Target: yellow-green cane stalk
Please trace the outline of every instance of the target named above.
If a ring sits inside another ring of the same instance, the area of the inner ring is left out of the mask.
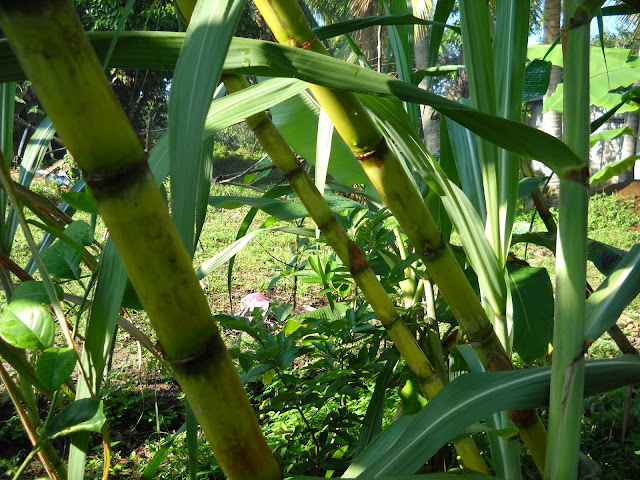
[[[385,202],[396,218],[417,252],[423,259],[440,290],[447,299],[456,317],[473,343],[497,345],[493,339],[492,328],[482,307],[448,246],[443,240],[419,192],[411,183],[403,167],[390,149],[369,115],[355,95],[350,92],[335,91],[309,84],[310,90],[331,118],[335,128],[351,149]],[[291,0],[276,1],[256,0],[256,4],[278,40],[283,43],[326,54],[326,49],[314,36],[295,1]],[[488,361],[489,351],[481,353],[485,365]],[[502,356],[508,360],[503,350]]]
[[[587,238],[589,137],[590,133],[589,72],[589,26],[592,16],[577,0],[566,0],[563,11],[564,21],[562,36],[565,93],[563,123],[565,142],[584,162],[584,168],[560,180],[560,198],[556,254],[556,290],[553,358],[550,397],[549,438],[545,479],[571,480],[577,477],[584,389],[584,334]]]
[[[421,349],[374,273],[370,268],[362,251],[348,235],[331,210],[327,202],[280,133],[277,128],[263,111],[245,119],[256,137],[273,162],[282,172],[292,188],[300,199],[329,244],[350,271],[351,275],[396,346],[418,378],[421,390],[427,399],[433,398],[443,387],[443,383]],[[481,472],[489,472],[474,442],[469,436],[453,442],[466,467]],[[231,93],[247,88],[249,84],[245,77],[238,75],[224,75],[224,82],[227,90]]]
[[[0,4],[0,23],[10,43],[58,131],[80,168],[108,228],[126,269],[148,313],[165,357],[171,365],[226,475],[231,479],[281,479],[280,469],[263,436],[238,374],[218,332],[188,255],[171,219],[148,167],[143,149],[111,89],[71,4],[65,0],[29,0],[21,2],[2,0]]]
[[[360,162],[369,178],[384,201],[396,218],[442,293],[486,368],[490,370],[509,370],[513,367],[485,312],[452,252],[440,234],[420,194],[409,178],[400,162],[388,147],[384,139],[365,109],[353,93],[332,90],[309,83],[309,89],[328,114],[338,132]],[[296,2],[292,0],[254,0],[278,42],[324,54],[329,54],[312,32]],[[545,437],[540,435],[544,430],[537,414],[532,409],[510,413],[538,466],[543,470],[544,456],[537,453],[544,450]]]

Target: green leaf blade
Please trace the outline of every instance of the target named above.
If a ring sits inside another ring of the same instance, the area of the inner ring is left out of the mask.
[[[36,364],[36,372],[39,379],[43,385],[52,391],[58,390],[65,381],[69,378],[73,371],[77,360],[77,353],[71,348],[48,348],[43,351]]]
[[[548,349],[548,345],[552,339],[554,307],[553,289],[549,275],[545,268],[540,268],[514,265],[508,261],[507,268],[513,304],[514,332],[514,339],[513,346],[525,363],[529,364],[546,353]]]
[[[39,350],[43,350],[52,346],[54,339],[54,323],[53,318],[48,310],[40,303],[28,300],[22,299],[10,303],[7,308],[0,317],[0,334],[6,342],[19,348]]]
[[[513,409],[537,408],[548,404],[551,369],[546,367],[509,372],[495,372],[462,375],[449,384],[402,428],[394,428],[394,424],[386,430],[356,459],[345,473],[342,478],[368,477],[377,478],[394,475],[408,475],[414,472],[443,445],[470,425],[498,411]],[[619,358],[589,361],[585,365],[585,396],[607,391],[640,380],[640,358],[627,355]]]
[[[202,190],[209,191],[211,178],[207,175],[206,160],[207,156],[202,153],[202,137],[210,102],[219,79],[226,51],[241,14],[244,4],[244,0],[204,0],[197,3],[191,17],[181,54],[178,59],[169,100],[169,119],[168,140],[170,164],[173,219],[189,253],[193,255],[195,245],[194,241],[196,214],[207,200]]]
[[[50,304],[50,300],[45,286],[42,281],[29,280],[21,283],[14,292],[12,297],[12,301],[20,299],[23,299],[43,304],[44,305]],[[55,285],[59,300],[64,299],[64,291],[59,285]]]
[[[103,411],[102,402],[94,398],[77,400],[63,408],[46,427],[44,434],[48,439],[52,439],[63,436],[82,431],[87,432],[100,432],[102,427],[106,420]]]

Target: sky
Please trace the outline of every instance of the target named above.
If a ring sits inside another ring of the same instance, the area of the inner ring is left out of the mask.
[[[603,28],[605,32],[612,33],[618,31],[619,16],[604,16],[603,19]],[[591,37],[596,37],[599,33],[597,20],[598,19],[594,18],[591,23],[590,27]],[[538,35],[531,35],[528,40],[529,45],[534,45],[542,43],[542,32]],[[607,0],[603,6],[610,6],[615,4],[615,1],[611,0]]]

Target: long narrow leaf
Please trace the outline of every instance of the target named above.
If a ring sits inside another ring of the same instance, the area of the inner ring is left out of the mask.
[[[84,382],[78,382],[76,395],[77,399],[89,398],[99,391],[102,381],[102,377],[113,338],[118,314],[120,309],[120,303],[126,283],[127,275],[113,244],[109,239],[102,253],[96,288],[88,321],[85,334],[86,341],[80,361],[89,377],[90,387]],[[78,432],[73,435],[69,458],[69,479],[80,479],[84,478],[85,465],[89,436],[88,432]]]
[[[421,139],[406,117],[406,113],[394,100],[376,97],[360,96],[364,104],[373,112],[385,131],[415,168],[439,195],[446,210],[461,237],[465,251],[480,280],[483,291],[489,298],[494,308],[499,309],[507,294],[505,279],[495,255],[484,234],[484,225],[477,212],[461,189],[448,180],[443,171],[427,151]]]
[[[382,419],[387,388],[395,367],[397,363],[397,359],[393,360],[387,360],[383,369],[378,375],[372,396],[369,402],[360,433],[360,438],[353,454],[355,458],[379,435],[382,429]]]
[[[529,158],[538,159],[560,174],[581,166],[581,161],[563,142],[533,128],[479,112],[425,91],[396,79],[323,55],[268,42],[239,38],[234,38],[229,48],[224,68],[254,74],[283,77],[293,77],[332,88],[347,89],[357,92],[388,96],[397,95],[401,100],[427,104],[478,134],[504,148]],[[112,65],[124,68],[140,68],[173,69],[183,40],[184,34],[165,32],[123,32],[112,57]],[[0,43],[0,81],[19,80],[25,77],[7,43],[3,39]],[[102,48],[106,48],[111,35],[91,35],[95,46],[102,41]]]
[[[314,162],[317,156],[316,148],[318,135],[319,121],[321,110],[317,102],[307,90],[298,95],[278,104],[271,108],[273,122],[276,126],[286,141],[296,153],[310,162]],[[362,169],[361,165],[354,158],[346,144],[335,131],[332,140],[328,171],[339,182],[347,184],[367,184],[368,180]]]
[[[151,480],[156,477],[156,474],[162,463],[162,462],[170,450],[177,437],[186,430],[186,422],[174,433],[165,440],[162,446],[154,455],[145,468],[139,480]]]
[[[122,13],[110,44],[106,54],[103,60],[103,69],[106,69],[110,61],[114,49],[120,35],[124,29],[127,20],[130,14],[135,3],[135,0],[129,0],[129,1],[124,8]]]
[[[306,88],[304,83],[296,79],[271,79],[250,87],[237,93],[214,100],[209,107],[202,136],[202,140],[229,126],[244,120],[248,116],[267,109],[289,98],[298,94]],[[169,172],[168,137],[165,133],[150,151],[149,164],[153,172],[156,182],[161,183]]]
[[[257,229],[247,234],[233,243],[211,258],[202,263],[197,269],[196,272],[199,278],[203,278],[222,266],[232,257],[242,250],[247,243],[253,239],[256,235],[270,231],[277,231],[313,237],[315,233],[313,229],[285,227],[270,227],[272,228]]]
[[[585,344],[590,344],[598,338],[615,323],[623,311],[640,292],[640,244],[636,244],[615,269],[589,298],[586,304]]]
[[[197,3],[191,18],[180,57],[178,59],[172,85],[169,103],[169,124],[168,133],[170,164],[173,219],[189,253],[193,256],[194,246],[195,217],[199,202],[206,198],[201,191],[206,185],[207,193],[210,185],[206,178],[206,170],[201,151],[202,138],[210,102],[215,88],[218,83],[226,50],[231,40],[244,5],[244,0],[202,0]]]
[[[422,409],[402,431],[384,432],[356,459],[345,473],[342,478],[366,477],[379,478],[391,475],[407,475],[414,472],[443,445],[469,425],[498,411],[513,409],[534,408],[547,405],[551,371],[550,367],[544,367],[517,371],[462,375],[449,384]],[[640,359],[632,356],[586,362],[585,395],[592,395],[640,381]]]
[[[285,200],[262,197],[220,196],[213,196],[209,198],[209,205],[217,208],[232,209],[248,206],[257,208],[274,217],[280,220],[286,221],[290,221],[309,216],[308,212],[302,203],[289,200]],[[364,207],[357,202],[338,195],[328,193],[325,195],[332,210],[337,213],[354,208],[360,209]]]
[[[459,27],[445,24],[443,20],[439,21],[432,21],[419,18],[409,14],[403,15],[394,15],[367,17],[352,19],[314,29],[314,33],[321,39],[326,39],[369,27],[379,25],[432,25],[437,26],[443,29],[448,28],[459,34],[460,30]]]
[[[405,82],[412,83],[413,42],[413,30],[401,25],[388,26],[388,32],[391,49],[396,65],[396,70],[398,74],[398,78]],[[409,4],[404,0],[388,0],[389,6],[384,2],[385,8],[395,14],[407,14]],[[416,128],[418,124],[418,105],[409,102],[405,102],[404,107]]]
[[[13,132],[14,118],[15,98],[16,86],[14,82],[0,84],[0,148],[5,154],[7,161],[11,161],[13,156]],[[5,219],[6,215],[7,197],[6,192],[2,191],[0,194],[0,232],[4,230]]]
[[[291,76],[331,88],[351,90],[356,92],[387,96],[396,96],[404,101],[427,104],[478,134],[499,146],[524,156],[538,159],[562,176],[581,166],[581,161],[562,141],[526,125],[486,114],[430,93],[394,78],[361,68],[327,56],[272,43],[243,39],[234,39],[228,52],[225,68],[250,73],[275,76]]]
[[[187,438],[188,467],[190,480],[196,480],[198,467],[198,440],[197,436],[198,430],[198,421],[188,401],[185,398],[185,410]]]
[[[39,125],[29,141],[25,150],[25,153],[21,163],[18,183],[28,188],[35,175],[36,171],[40,166],[49,147],[51,140],[55,133],[55,129],[49,118],[45,117]],[[5,227],[2,233],[2,246],[4,251],[8,253],[10,252],[18,225],[18,221],[14,207],[13,205],[9,211]]]
[[[429,47],[429,58],[428,67],[434,67],[437,63],[438,54],[444,31],[444,26],[441,24],[446,22],[450,15],[455,3],[455,0],[441,0],[437,2],[434,14],[434,25],[432,26]]]
[[[495,435],[488,435],[487,440],[488,440],[497,475],[504,477],[510,480],[522,480],[520,461],[520,444],[518,439],[508,439]],[[484,367],[471,345],[467,344],[463,345],[458,345],[455,347],[462,355],[469,368],[472,373],[481,373],[485,371]],[[499,412],[487,417],[484,422],[493,430],[507,428],[512,425],[507,412]]]
[[[500,1],[496,6],[496,22],[494,44],[494,68],[496,108],[496,114],[516,122],[522,122],[522,103],[527,49],[530,6],[530,1],[525,0]],[[508,255],[518,196],[518,181],[520,169],[519,157],[513,153],[506,150],[498,150],[498,187],[499,217],[497,226],[501,243],[500,257],[505,260]]]
[[[486,218],[486,208],[484,198],[484,187],[482,181],[482,176],[480,162],[478,154],[477,137],[472,132],[458,124],[452,120],[446,119],[451,144],[458,173],[462,189],[484,222]]]
[[[332,123],[325,111],[321,109],[318,121],[318,129],[316,147],[315,172],[315,183],[316,187],[320,192],[324,192],[331,154],[332,141],[334,128]]]

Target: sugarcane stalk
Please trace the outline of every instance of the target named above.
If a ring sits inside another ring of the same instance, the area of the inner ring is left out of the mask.
[[[412,183],[400,162],[391,151],[373,121],[353,92],[338,91],[310,84],[310,90],[331,119],[337,131],[352,151],[383,200],[395,217],[453,311],[455,317],[465,332],[484,366],[490,370],[512,370],[513,366],[484,310],[447,243],[443,239],[419,192]],[[329,54],[312,32],[295,0],[255,0],[254,2],[279,42],[323,54]],[[538,453],[543,450],[546,440],[540,419],[533,410],[509,412],[539,468],[544,470],[544,456]]]
[[[280,169],[331,247],[349,270],[353,278],[392,340],[418,379],[421,391],[427,399],[433,398],[444,386],[441,380],[406,325],[402,316],[398,311],[374,273],[370,268],[363,252],[348,235],[331,210],[327,202],[276,127],[264,111],[246,118],[247,123],[274,164]],[[474,441],[470,436],[452,441],[466,467],[479,472],[489,472]],[[245,77],[235,74],[226,74],[223,79],[228,92],[234,93],[250,86]]]
[[[59,134],[80,168],[135,288],[149,316],[165,358],[169,362],[199,421],[225,474],[231,479],[281,479],[282,473],[263,436],[234,364],[222,341],[188,254],[177,232],[149,169],[144,151],[107,81],[71,4],[65,0],[27,0],[20,2],[0,0],[0,24]]]
[[[573,479],[577,477],[584,389],[584,339],[587,242],[587,221],[589,194],[588,169],[590,124],[589,82],[589,60],[590,56],[589,25],[593,15],[576,0],[567,0],[563,7],[564,23],[562,31],[564,78],[565,85],[563,125],[565,142],[584,162],[584,167],[560,178],[560,197],[556,254],[556,290],[553,357],[550,394],[549,441],[547,448],[547,468],[544,479]]]

